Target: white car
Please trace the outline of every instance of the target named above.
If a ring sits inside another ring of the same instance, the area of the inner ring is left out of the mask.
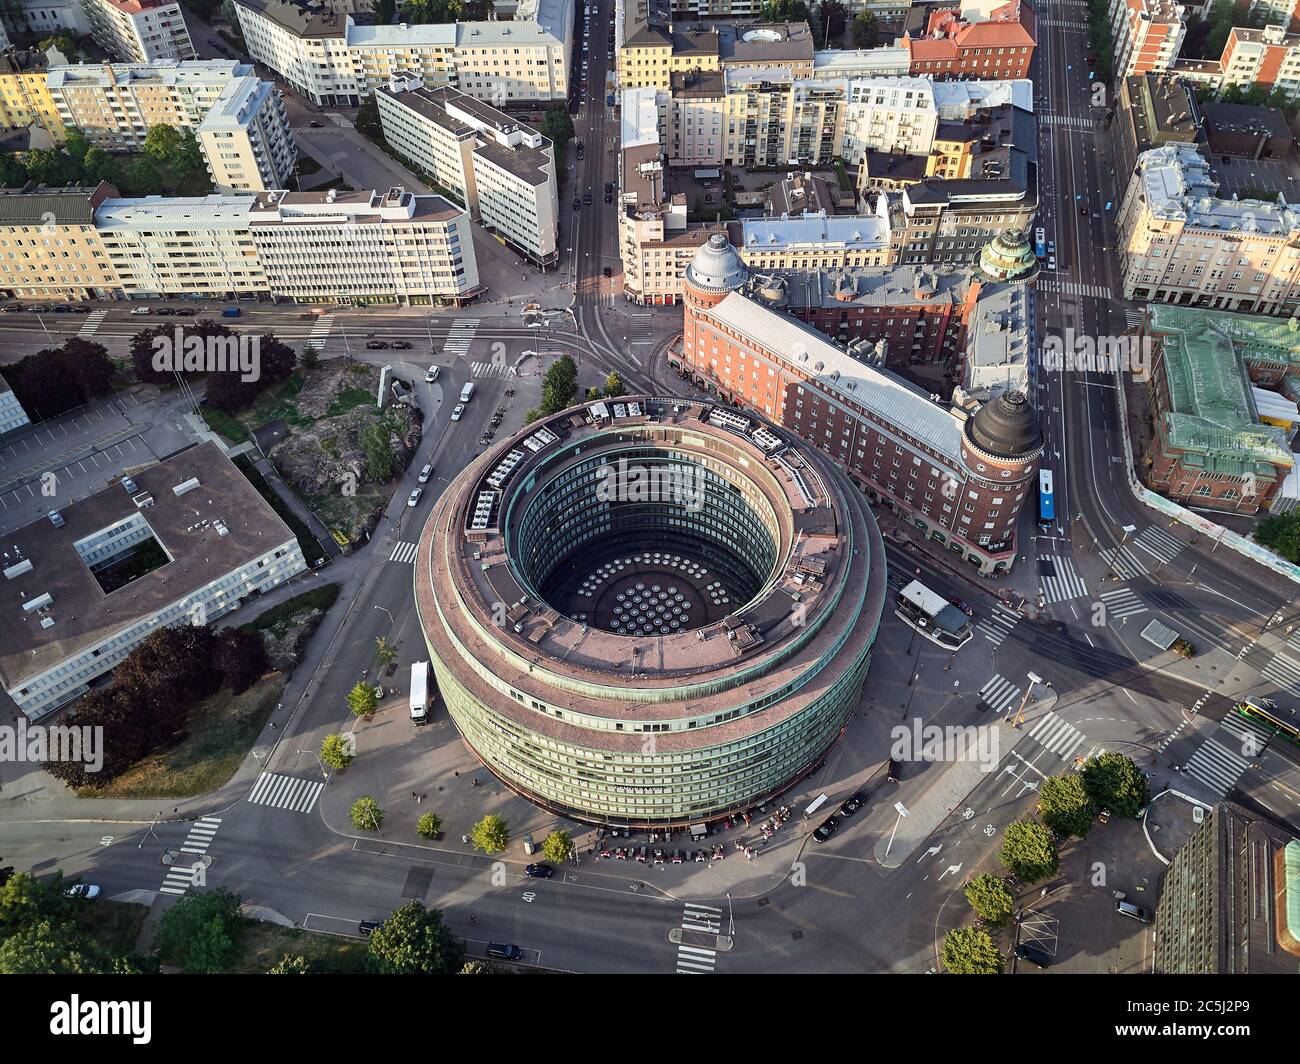
[[[422,484],[427,483],[431,476],[434,468],[432,464],[430,463],[424,465],[418,476],[418,483]]]
[[[415,507],[419,502],[422,496],[423,489],[419,488],[411,490],[408,500],[407,507]]]
[[[451,415],[451,420],[456,422],[460,420],[464,410],[464,404],[457,404],[454,408]]]
[[[150,309],[147,307],[135,307],[130,312],[130,316],[135,316],[146,315],[150,313]]]
[[[77,883],[67,888],[64,893],[68,897],[91,899],[97,898],[101,892],[100,886],[83,883]]]
[[[1054,256],[1048,258],[1048,262],[1047,265],[1049,270],[1055,271],[1057,268],[1057,264],[1056,260]]]
[[[426,384],[436,382],[440,373],[440,367],[436,366],[431,366],[427,371],[425,377]]]

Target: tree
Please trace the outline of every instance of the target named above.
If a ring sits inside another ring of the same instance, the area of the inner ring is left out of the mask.
[[[90,147],[86,153],[83,162],[83,172],[87,184],[95,185],[102,181],[115,182],[117,164],[113,156],[103,149],[98,147]]]
[[[404,0],[401,6],[404,21],[411,24],[452,24],[462,19],[463,7],[461,0]]]
[[[286,952],[280,960],[269,970],[267,974],[311,974],[311,965],[303,955],[292,955]]]
[[[605,396],[609,398],[615,398],[624,395],[626,391],[626,387],[622,378],[616,371],[612,371],[608,374],[605,386]]]
[[[385,667],[392,663],[397,657],[397,649],[386,637],[380,636],[375,639],[376,647],[375,655],[378,663],[381,667]]]
[[[576,364],[571,356],[566,354],[551,364],[543,379],[541,416],[550,416],[572,405],[577,391]]]
[[[341,769],[346,768],[356,756],[350,752],[347,741],[342,735],[333,734],[325,737],[322,741],[320,752],[321,761],[330,768]]]
[[[572,838],[569,832],[562,830],[555,830],[548,834],[542,843],[542,854],[549,861],[556,864],[562,864],[571,860],[574,852],[574,846]]]
[[[1256,528],[1254,536],[1257,541],[1293,563],[1300,563],[1300,510],[1292,510],[1282,514],[1265,518]]]
[[[0,943],[0,975],[39,975],[102,974],[105,970],[105,962],[91,942],[70,923],[55,923],[48,920],[41,920],[33,924],[17,929]]]
[[[1116,752],[1107,751],[1085,762],[1081,772],[1083,785],[1096,808],[1106,809],[1118,816],[1136,817],[1151,799],[1146,776],[1131,758]]]
[[[352,714],[357,717],[367,716],[373,714],[378,704],[378,698],[373,685],[363,681],[357,683],[347,696],[347,703]]]
[[[241,917],[241,898],[222,887],[211,891],[187,893],[161,917],[154,945],[166,963],[178,965],[187,974],[214,974],[228,970],[235,955],[235,936]]]
[[[486,854],[493,855],[504,852],[508,845],[509,839],[508,827],[504,819],[495,814],[489,814],[474,825],[470,833],[471,843]]]
[[[1046,828],[1035,821],[1017,821],[1008,826],[1004,834],[1000,858],[1008,870],[1026,883],[1033,883],[1052,875],[1057,871],[1059,859],[1055,844]]]
[[[81,59],[81,55],[76,46],[76,42],[71,32],[65,29],[55,34],[41,39],[36,46],[38,50],[44,52],[52,47],[57,49],[66,59],[69,64],[77,64]]]
[[[204,624],[184,623],[155,630],[133,649],[115,672],[116,683],[128,688],[133,688],[142,695],[156,694],[174,703],[190,704],[215,693],[221,685],[221,675],[212,662],[216,635]]]
[[[63,150],[80,166],[84,166],[85,158],[92,146],[90,140],[82,130],[74,127],[68,130],[63,146]]]
[[[354,124],[355,129],[373,141],[379,143],[383,142],[382,128],[376,96],[372,93],[361,102]],[[376,21],[382,23],[378,18],[378,9],[376,9],[377,16]]]
[[[22,359],[7,374],[16,398],[34,419],[46,419],[57,416],[79,405],[81,401],[75,376],[58,357],[56,349],[47,349]]]
[[[371,933],[368,944],[368,965],[371,971],[380,974],[451,974],[459,971],[464,961],[464,944],[443,924],[441,910],[426,909],[420,901],[411,901],[392,913],[388,919]]]
[[[378,25],[387,25],[392,22],[396,11],[396,0],[375,0],[373,7],[375,22]]]
[[[304,346],[300,361],[301,365],[308,370],[314,369],[318,365],[320,358],[320,351],[313,343],[309,343]]]
[[[142,197],[161,194],[163,190],[163,182],[159,169],[152,159],[141,156],[133,159],[128,163],[122,175],[122,184],[126,187],[122,190],[133,196]]]
[[[354,827],[360,830],[372,830],[377,832],[381,830],[385,813],[374,798],[369,796],[362,796],[353,803],[350,810],[351,819]]]
[[[950,974],[1000,974],[1003,969],[1003,959],[987,932],[975,928],[963,927],[949,931],[945,936],[941,950],[943,966]]]
[[[879,26],[875,15],[864,11],[855,16],[852,26],[852,34],[854,47],[860,49],[877,48],[879,41]]]
[[[391,445],[389,428],[381,418],[365,425],[360,434],[359,440],[366,457],[366,475],[371,481],[386,482],[395,477],[397,470],[397,461]]]
[[[585,395],[586,401],[595,401],[601,399],[601,392],[595,385],[587,388]]]
[[[502,969],[498,966],[486,961],[475,960],[465,961],[458,974],[502,974]]]
[[[162,124],[156,124],[147,131],[142,147],[143,154],[155,164],[159,173],[171,175],[176,178],[204,167],[203,156],[196,137],[192,131]]]
[[[26,167],[29,178],[41,184],[53,186],[75,183],[81,178],[80,165],[69,155],[58,148],[31,150],[26,157]]]
[[[113,366],[104,345],[74,336],[65,341],[62,347],[52,354],[63,365],[73,379],[77,394],[81,401],[108,394],[112,389]]]
[[[270,668],[264,641],[259,633],[240,629],[224,629],[216,634],[212,658],[213,665],[221,676],[223,684],[235,695],[243,693],[265,674]]]
[[[1003,879],[990,873],[983,873],[973,877],[966,885],[964,893],[973,910],[987,924],[994,927],[1003,927],[1009,922],[1014,911],[1014,900]]]
[[[821,0],[810,19],[815,45],[824,49],[830,47],[837,48],[841,45],[848,18],[847,7],[839,0]]]
[[[541,133],[552,141],[554,154],[561,173],[567,172],[564,163],[566,149],[575,132],[573,122],[567,108],[561,104],[548,108],[543,118],[540,129]]]
[[[1092,824],[1095,808],[1079,774],[1073,773],[1062,777],[1050,777],[1044,780],[1040,788],[1038,809],[1046,826],[1058,837],[1075,836],[1082,838],[1086,836]]]
[[[433,839],[439,835],[442,829],[442,823],[440,817],[433,813],[425,813],[419,819],[417,825],[417,832],[422,838]]]
[[[770,23],[781,22],[810,22],[810,14],[807,4],[801,0],[766,0],[761,9],[761,21]]]
[[[61,923],[71,920],[75,912],[75,901],[64,894],[64,882],[60,874],[47,881],[38,880],[28,872],[13,874],[0,887],[0,933],[8,934],[24,926],[29,926],[42,920]]]

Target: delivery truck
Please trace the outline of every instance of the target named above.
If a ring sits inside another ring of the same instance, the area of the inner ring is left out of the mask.
[[[472,382],[467,382],[463,387],[460,394],[460,402],[463,404],[469,402],[473,395],[475,390],[475,384]]]
[[[413,725],[419,726],[427,723],[429,702],[428,691],[428,661],[413,663],[411,670],[410,699],[410,714]]]

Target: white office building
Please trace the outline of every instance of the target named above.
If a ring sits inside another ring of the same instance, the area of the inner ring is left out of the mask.
[[[99,45],[117,59],[127,62],[146,62],[157,59],[194,59],[196,55],[179,3],[174,0],[84,0],[84,10],[91,34]]]

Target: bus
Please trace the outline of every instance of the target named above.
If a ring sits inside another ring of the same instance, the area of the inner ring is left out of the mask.
[[[1039,227],[1035,229],[1034,239],[1036,256],[1040,259],[1046,258],[1046,243],[1045,228]]]
[[[1295,709],[1283,711],[1270,699],[1248,696],[1245,700],[1236,704],[1234,708],[1243,716],[1279,736],[1300,745],[1300,727],[1297,723]]]
[[[947,599],[923,585],[919,580],[913,580],[898,593],[895,602],[895,613],[903,622],[929,640],[947,649],[956,651],[973,637],[973,625],[967,614]]]
[[[1051,470],[1039,469],[1038,521],[1040,529],[1044,531],[1050,531],[1055,521],[1055,511],[1053,478]]]

